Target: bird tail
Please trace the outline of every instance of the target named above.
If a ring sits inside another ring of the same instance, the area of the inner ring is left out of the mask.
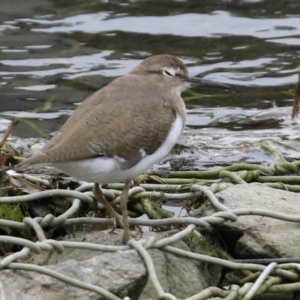
[[[47,161],[46,157],[44,154],[40,153],[35,155],[34,155],[24,160],[16,165],[15,168],[18,171],[24,171],[30,169],[44,166],[50,163]]]

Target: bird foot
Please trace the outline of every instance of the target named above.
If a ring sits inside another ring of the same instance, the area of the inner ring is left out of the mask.
[[[128,241],[131,237],[130,229],[128,219],[127,203],[128,199],[128,192],[130,188],[131,184],[131,181],[127,181],[123,190],[121,194],[120,204],[122,213],[122,217],[117,213],[108,201],[107,201],[99,187],[99,185],[95,183],[94,186],[93,190],[95,197],[107,210],[110,216],[112,217],[113,221],[113,226],[111,231],[109,232],[113,233],[116,228],[118,224],[124,229],[123,237],[122,238],[122,243],[126,245]]]
[[[122,235],[123,236],[118,237],[116,241],[115,240],[115,245],[126,245],[128,241],[132,238],[135,238],[135,235],[130,232],[129,231],[129,235],[124,229]],[[109,233],[111,233],[110,231]]]
[[[113,233],[117,227],[118,225],[122,228],[124,228],[124,225],[122,216],[118,214],[118,213],[114,211],[113,215],[111,216],[113,221],[113,225],[110,231],[109,232],[109,233]]]
[[[111,230],[110,233],[113,233],[119,224],[123,229],[124,227],[124,222],[122,216],[119,215],[114,209],[111,205],[106,199],[101,190],[98,184],[94,184],[93,192],[97,201],[99,201],[107,210],[110,217],[111,217],[113,221],[113,225]]]

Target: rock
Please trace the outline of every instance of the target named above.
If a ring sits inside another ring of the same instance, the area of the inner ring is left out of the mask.
[[[136,299],[140,294],[147,281],[147,273],[142,260],[135,250],[128,250],[111,253],[89,250],[67,248],[60,254],[56,252],[50,253],[45,251],[39,255],[34,255],[29,261],[30,263],[44,266],[50,269],[84,282],[93,284],[101,287],[122,298],[129,296],[131,300]],[[66,284],[51,277],[34,272],[5,270],[0,272],[0,280],[5,288],[6,299],[15,300],[38,300],[43,299],[48,300],[74,299],[86,300],[107,299],[98,294]],[[86,234],[80,233],[78,237],[70,239],[70,241],[83,241],[98,244],[110,244],[115,245],[121,234],[109,234],[105,231]]]
[[[300,252],[299,243],[300,245],[299,223],[284,221],[272,218],[254,215],[240,216],[237,222],[227,222],[220,226],[220,230],[226,230],[226,235],[224,235],[224,240],[231,233],[242,231],[242,236],[237,242],[234,251],[235,255],[240,258],[258,258],[291,257],[300,257]],[[300,216],[300,194],[272,188],[259,184],[241,184],[231,186],[224,190],[216,194],[219,200],[230,209],[263,209],[287,214]],[[213,209],[211,209],[209,214],[213,213]]]
[[[169,254],[162,251],[156,250],[148,250],[154,263],[159,282],[160,282],[165,292],[173,295],[180,299],[184,299],[192,296],[200,292],[211,285],[215,286],[219,284],[222,274],[223,268],[215,265],[199,262]],[[147,284],[139,298],[139,300],[148,299],[156,299],[157,295],[155,291],[152,283],[149,279]],[[191,251],[184,241],[178,241],[171,246],[173,246],[184,250]],[[202,241],[201,254],[207,254],[206,250],[208,247],[203,246],[207,241]]]
[[[145,268],[138,254],[133,250],[128,250],[112,253],[106,253],[103,255],[96,255],[89,259],[85,260],[68,260],[62,263],[55,265],[48,266],[47,268],[81,281],[99,286],[122,298],[128,296],[132,299],[137,299],[146,282],[147,276]],[[98,294],[66,284],[58,280],[48,276],[33,272],[5,270],[0,272],[0,279],[4,287],[6,299],[15,300],[54,300],[69,299],[92,300],[107,299]]]
[[[130,300],[156,298],[157,295],[149,279],[146,288],[147,276],[147,271],[141,258],[134,249],[112,253],[88,250],[65,248],[64,252],[60,254],[54,251],[50,256],[48,251],[38,255],[34,255],[27,262],[40,265],[84,282],[94,284],[107,290],[121,298],[128,296],[132,299]],[[175,256],[152,248],[149,252],[153,260],[157,274],[165,292],[171,293],[180,298],[191,296],[212,284],[217,285],[221,276],[222,268]],[[2,270],[0,274],[0,280],[4,287],[6,299],[15,300],[44,300],[78,299],[83,300],[106,299],[95,293],[69,285],[51,277],[33,272],[24,271]],[[116,230],[117,234],[109,234],[105,231],[81,234],[77,237],[69,240],[73,241],[82,241],[92,243],[108,245],[115,245],[121,236],[121,230]],[[144,239],[154,234],[157,239],[168,235],[168,232],[160,233],[149,232],[142,235]],[[174,246],[190,251],[187,245],[182,241],[177,241]]]

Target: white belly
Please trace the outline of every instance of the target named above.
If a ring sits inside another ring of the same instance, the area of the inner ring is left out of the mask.
[[[170,151],[177,141],[182,132],[184,124],[180,116],[178,114],[166,139],[158,149],[153,154],[144,156],[138,163],[129,169],[121,170],[119,167],[118,161],[114,158],[98,157],[85,160],[65,162],[60,162],[52,163],[51,165],[72,176],[80,180],[83,180],[89,182],[101,183],[103,184],[117,182],[124,182],[135,178],[150,168],[155,164],[161,161]]]

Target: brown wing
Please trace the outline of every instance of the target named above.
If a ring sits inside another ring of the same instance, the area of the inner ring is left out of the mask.
[[[84,159],[104,155],[110,157],[117,156],[125,161],[124,167],[128,167],[137,162],[142,158],[142,152],[144,151],[148,154],[152,153],[160,146],[167,136],[176,116],[173,110],[158,91],[138,76],[129,75],[119,78],[87,99],[74,113],[62,128],[60,133],[52,138],[49,143],[41,153],[33,156],[20,164],[19,168],[26,168],[31,165],[36,164],[63,161],[70,161]]]
[[[67,130],[72,127],[83,118],[94,110],[96,106],[100,104],[102,99],[100,95],[102,91],[102,89],[100,89],[90,96],[85,99],[76,109],[66,122],[65,122],[59,130],[46,144],[43,149],[45,149],[43,150],[49,149],[56,145],[61,139],[61,132]]]

